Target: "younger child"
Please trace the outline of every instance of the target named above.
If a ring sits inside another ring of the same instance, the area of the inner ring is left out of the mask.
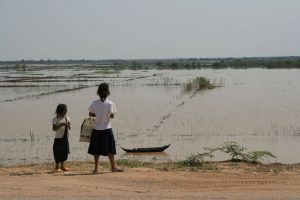
[[[70,119],[67,115],[66,117],[67,110],[67,106],[64,104],[59,104],[56,109],[56,115],[57,116],[52,119],[53,128],[52,128],[55,133],[55,137],[53,147],[54,158],[56,163],[55,172],[64,171],[69,171],[70,169],[64,166],[64,161],[66,161],[68,157],[69,151],[68,130],[72,129],[71,128],[70,123]],[[60,163],[60,168],[59,166]]]

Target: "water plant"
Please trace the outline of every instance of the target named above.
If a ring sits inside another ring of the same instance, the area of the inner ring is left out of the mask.
[[[30,133],[30,141],[33,142],[34,142],[35,138],[35,136],[33,132],[34,131],[30,131],[29,135]]]
[[[196,77],[195,79],[191,80],[186,83],[185,83],[184,87],[186,92],[194,91],[198,91],[208,89],[212,89],[218,86],[215,86],[217,85],[212,84],[208,78],[202,77]]]

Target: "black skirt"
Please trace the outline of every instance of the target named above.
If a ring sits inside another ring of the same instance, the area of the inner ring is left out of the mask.
[[[54,139],[53,150],[55,162],[63,162],[67,160],[69,152],[69,143],[67,134],[64,134],[63,138],[56,138]]]
[[[100,130],[95,130],[95,128],[92,132],[92,133],[88,150],[88,153],[92,155],[99,155],[106,156],[109,154],[114,154],[115,156],[116,152],[115,141],[112,129]]]

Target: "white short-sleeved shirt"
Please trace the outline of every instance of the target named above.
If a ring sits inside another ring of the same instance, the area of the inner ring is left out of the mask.
[[[58,128],[55,132],[55,138],[63,138],[64,133],[65,131],[65,127],[67,126],[62,126]],[[62,123],[65,123],[66,122],[65,117],[61,118],[62,117],[57,117],[57,116],[52,119],[52,124],[54,125],[58,125]],[[70,118],[67,116],[66,115],[67,121],[67,122],[71,122]]]
[[[99,130],[103,130],[107,129],[112,128],[110,114],[113,114],[117,112],[115,105],[113,102],[107,99],[103,102],[99,99],[97,100],[95,100],[90,106],[88,110],[89,110],[89,112],[93,113],[97,116],[96,117],[94,125],[94,129]]]

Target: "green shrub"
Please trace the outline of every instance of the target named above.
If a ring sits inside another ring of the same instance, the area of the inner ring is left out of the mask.
[[[210,80],[204,77],[196,77],[195,79],[191,80],[184,85],[185,91],[188,92],[193,91],[191,90],[198,91],[208,89],[212,89],[216,87],[216,86],[210,83]]]
[[[242,146],[235,142],[227,142],[220,148],[219,149],[223,152],[230,155],[231,156],[231,160],[233,161],[246,160],[246,154],[242,153],[245,151],[243,150],[247,150],[246,148]]]
[[[211,151],[207,151],[209,152],[199,153],[195,155],[193,155],[193,154],[186,158],[187,159],[183,161],[183,166],[195,167],[202,166],[203,166],[203,165],[205,161],[204,159],[207,157],[213,158],[214,156]]]
[[[257,163],[258,163],[264,159],[262,158],[268,157],[275,158],[277,157],[270,152],[268,151],[252,151],[254,152],[250,152],[246,155],[246,159],[248,162]]]
[[[219,151],[223,152],[227,154],[231,157],[231,161],[235,161],[235,162],[239,161],[246,162],[254,163],[258,163],[267,157],[273,158],[277,157],[270,152],[268,151],[260,151],[244,152],[248,149],[235,142],[225,142],[221,147],[213,148],[205,148],[203,153],[193,154],[189,156],[184,160],[179,162],[179,165],[186,167],[203,167],[205,163],[205,159],[208,158],[212,158],[214,157],[213,153],[217,151]]]
[[[225,143],[220,147],[212,150],[219,150],[231,156],[231,160],[234,161],[243,161],[248,162],[257,163],[261,161],[266,157],[276,158],[277,157],[270,152],[268,151],[259,151],[245,152],[246,148],[239,144],[235,142],[229,142]]]

